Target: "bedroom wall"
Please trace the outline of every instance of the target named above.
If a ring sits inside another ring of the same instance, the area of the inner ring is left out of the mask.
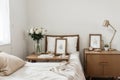
[[[10,21],[11,27],[10,25],[11,29],[11,44],[5,45],[0,46],[0,50],[3,51],[4,51],[17,56],[24,59],[27,54],[27,49],[26,42],[27,42],[25,37],[25,33],[27,28],[27,15],[26,4],[26,0],[10,0]]]
[[[28,22],[29,27],[39,26],[42,27],[46,28],[48,30],[48,34],[79,34],[80,36],[80,48],[82,53],[84,48],[88,47],[89,41],[89,35],[90,33],[95,34],[102,34],[102,37],[105,43],[109,43],[111,36],[113,32],[111,29],[112,28],[104,28],[102,25],[104,20],[107,19],[108,19],[113,26],[117,29],[117,33],[114,40],[113,41],[112,47],[116,49],[120,50],[120,44],[119,46],[120,39],[119,41],[120,35],[120,9],[117,9],[120,7],[119,2],[120,4],[120,0],[28,0],[28,11],[29,15]],[[31,53],[32,51],[31,46],[30,45],[29,50]],[[32,42],[31,40],[30,42]]]

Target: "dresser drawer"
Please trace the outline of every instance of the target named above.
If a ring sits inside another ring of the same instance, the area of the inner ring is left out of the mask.
[[[109,55],[107,60],[109,60],[108,63],[108,65],[105,65],[104,68],[104,75],[111,76],[111,77],[114,76],[120,76],[120,55],[114,55],[116,54],[112,55]]]
[[[94,64],[99,64],[97,65],[103,64],[107,63],[105,64],[109,63],[109,60],[111,60],[111,57],[107,55],[88,55],[87,54],[86,59],[88,63],[91,62],[89,63],[94,62]]]
[[[120,76],[120,51],[102,51],[100,52],[90,51],[86,49],[84,51],[85,68],[85,72],[87,76],[94,77],[115,77]]]
[[[103,74],[103,68],[101,62],[102,62],[100,58],[101,58],[100,55],[90,55],[92,54],[88,55],[90,54],[86,55],[86,67],[87,65],[86,71],[88,75],[89,73],[89,76],[93,76],[91,75],[98,76],[102,76]]]

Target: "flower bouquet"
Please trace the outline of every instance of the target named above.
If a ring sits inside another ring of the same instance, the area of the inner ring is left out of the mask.
[[[31,38],[35,41],[36,41],[37,44],[35,46],[35,53],[40,54],[41,52],[41,46],[40,48],[41,44],[40,46],[40,40],[45,37],[43,36],[46,34],[47,30],[43,28],[39,27],[34,27],[30,29],[29,32],[29,36],[31,36]]]

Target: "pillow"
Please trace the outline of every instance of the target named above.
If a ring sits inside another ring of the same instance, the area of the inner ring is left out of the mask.
[[[4,52],[1,52],[0,55],[0,76],[6,76],[11,74],[19,69],[23,66],[24,66],[25,63],[26,62],[21,59],[15,56],[8,54]]]
[[[77,51],[77,37],[65,37],[63,38],[67,38],[67,51],[68,53],[72,53]]]
[[[55,42],[56,38],[60,38],[58,37],[47,37],[47,52],[51,52],[54,53],[55,49]]]
[[[79,59],[80,55],[79,57],[80,52],[77,51],[71,54],[70,55],[69,59],[71,60],[75,59]]]
[[[77,37],[65,37],[63,38],[67,38],[67,53],[70,53],[78,51],[76,50],[77,46]],[[56,38],[60,38],[58,37],[47,37],[47,51],[49,52],[53,52],[54,54],[55,48],[55,42]]]

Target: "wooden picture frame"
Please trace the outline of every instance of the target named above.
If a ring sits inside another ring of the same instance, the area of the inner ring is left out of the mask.
[[[65,38],[56,38],[55,45],[55,55],[63,55],[64,53],[64,56],[67,52],[67,39]]]
[[[100,34],[89,34],[89,47],[91,47],[97,49],[101,49],[102,45],[101,46],[102,40],[102,35]]]

